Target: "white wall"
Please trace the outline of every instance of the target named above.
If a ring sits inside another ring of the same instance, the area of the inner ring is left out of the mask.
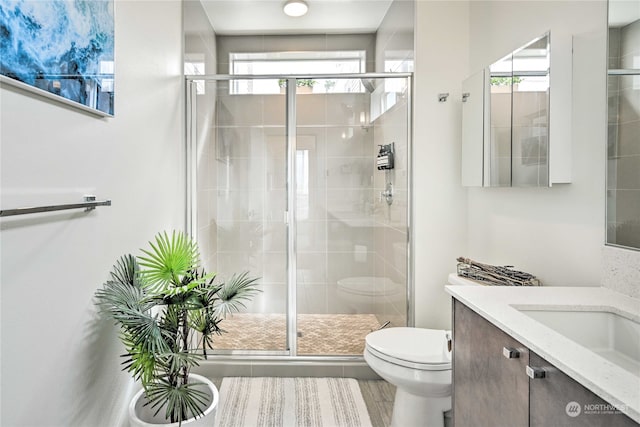
[[[0,89],[1,123],[1,207],[6,208],[27,204],[73,202],[88,193],[113,199],[113,207],[101,207],[89,214],[73,211],[2,219],[1,225],[1,370],[2,404],[1,425],[6,426],[117,426],[132,392],[129,375],[120,371],[122,348],[110,323],[96,320],[92,299],[94,292],[107,278],[107,274],[116,258],[128,251],[135,253],[161,229],[182,229],[184,222],[183,113],[182,46],[181,1],[130,1],[116,0],[116,82],[115,119],[101,119],[4,86]]]
[[[415,285],[415,321],[417,327],[450,328],[450,298],[444,290],[448,274],[455,271],[456,257],[465,254],[466,232],[466,196],[460,180],[461,144],[461,82],[467,76],[469,31],[468,24],[469,3],[464,1],[416,1],[415,48],[415,64],[413,166]],[[438,103],[438,93],[449,92],[448,102]]]
[[[216,189],[216,141],[217,135],[215,129],[217,81],[202,81],[203,93],[196,94],[196,148],[197,158],[196,162],[197,174],[196,178],[197,202],[195,232],[193,231],[199,245],[202,263],[203,267],[208,271],[216,271],[217,238],[216,234],[215,211],[217,195]],[[199,0],[184,0],[185,62],[198,56],[204,61],[204,74],[216,74],[217,66],[217,60],[216,35]]]
[[[573,36],[573,93],[570,130],[572,149],[572,183],[545,188],[470,188],[468,194],[468,257],[484,262],[501,265],[513,265],[518,269],[530,272],[539,277],[545,285],[599,285],[601,270],[601,250],[604,239],[605,186],[605,84],[606,1],[575,2],[503,1],[472,1],[470,8],[470,72],[477,70],[493,62],[503,54],[549,30],[551,34],[551,49],[555,40]],[[556,92],[552,76],[551,97]],[[551,73],[553,77],[554,67],[552,51]],[[571,57],[571,51],[563,53]]]
[[[382,21],[376,33],[375,50],[375,72],[408,72],[413,71],[414,59],[415,53],[414,49],[415,33],[415,0],[394,0]]]

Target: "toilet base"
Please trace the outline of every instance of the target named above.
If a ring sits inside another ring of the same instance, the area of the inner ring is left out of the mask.
[[[411,394],[397,387],[393,410],[392,414],[391,427],[444,427],[444,412],[451,410],[451,397],[422,397]]]

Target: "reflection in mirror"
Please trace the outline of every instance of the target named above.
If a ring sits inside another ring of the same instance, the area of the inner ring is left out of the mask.
[[[511,186],[511,179],[512,131],[511,127],[512,117],[512,94],[513,78],[512,53],[490,66],[490,82],[489,91],[490,95],[489,108],[490,125],[489,140],[489,151],[488,186]]]
[[[607,223],[606,242],[609,244],[640,249],[640,1],[627,1],[609,1],[608,115],[607,166]]]
[[[488,186],[549,186],[548,134],[549,122],[549,35],[545,34],[490,66],[490,128],[488,181]]]
[[[540,39],[531,43],[519,51],[514,52],[513,61],[512,112],[512,186],[549,186],[548,171],[549,97],[549,37],[545,36]]]

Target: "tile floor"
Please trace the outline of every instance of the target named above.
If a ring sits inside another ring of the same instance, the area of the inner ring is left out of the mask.
[[[358,380],[359,385],[371,419],[372,427],[388,427],[391,423],[391,418],[395,394],[395,386],[383,380]]]

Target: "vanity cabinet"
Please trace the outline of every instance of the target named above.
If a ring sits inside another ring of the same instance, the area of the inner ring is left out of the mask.
[[[621,413],[612,413],[616,410],[605,401],[558,369],[534,352],[529,351],[529,366],[541,369],[545,372],[545,378],[531,379],[529,385],[529,398],[530,410],[529,423],[530,427],[565,426],[569,427],[612,426],[639,426],[636,422]],[[576,412],[580,407],[580,413]],[[570,417],[568,413],[575,415]]]
[[[528,377],[524,374],[528,358],[524,356],[508,359],[502,356],[503,347],[523,352],[527,351],[520,343],[456,300],[454,306],[453,401],[454,426],[526,426],[528,422]]]
[[[639,426],[633,420],[623,414],[606,413],[615,411],[603,400],[466,306],[454,298],[453,315],[453,421],[455,427],[480,426],[520,426],[543,427],[579,426],[583,427],[598,426]],[[543,375],[543,378],[530,378]]]

